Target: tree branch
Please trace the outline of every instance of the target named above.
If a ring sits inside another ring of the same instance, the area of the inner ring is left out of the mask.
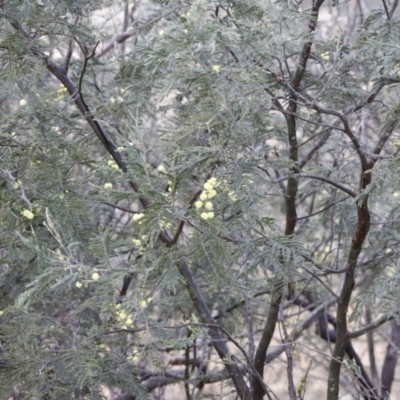
[[[293,174],[294,177],[298,177],[309,178],[323,181],[343,191],[348,194],[352,197],[356,197],[358,195],[354,191],[346,187],[341,184],[334,181],[328,178],[312,174],[294,173],[296,174]],[[289,177],[282,177],[275,180],[274,179],[274,183],[279,183],[283,181],[288,180],[291,178]]]

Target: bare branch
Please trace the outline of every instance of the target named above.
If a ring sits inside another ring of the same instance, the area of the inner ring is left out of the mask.
[[[376,321],[372,323],[357,331],[349,332],[347,332],[346,337],[350,339],[351,338],[355,338],[363,335],[368,332],[373,330],[389,321],[391,321],[394,317],[393,315],[389,316],[388,315],[384,315]]]

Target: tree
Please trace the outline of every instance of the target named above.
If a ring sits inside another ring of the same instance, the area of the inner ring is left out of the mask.
[[[356,398],[387,399],[393,387],[397,349],[400,345],[398,242],[399,213],[398,92],[400,69],[398,1],[293,1],[217,1],[41,0],[34,1],[0,0],[1,113],[0,198],[0,399],[49,398],[115,398],[121,399],[178,398],[302,399],[323,394],[331,400],[348,393]],[[387,344],[386,356],[379,358],[375,347]],[[324,376],[324,392],[316,382],[315,373]],[[268,364],[280,373],[278,383]]]

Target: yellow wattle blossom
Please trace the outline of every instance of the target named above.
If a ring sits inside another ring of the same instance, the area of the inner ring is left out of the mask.
[[[328,50],[327,52],[321,53],[320,56],[323,60],[328,61],[330,58],[330,53]]]
[[[217,195],[217,191],[213,188],[219,185],[216,178],[212,177],[205,182],[203,186],[204,190],[200,195],[200,199],[204,202],[204,206],[206,210],[213,210],[213,203],[210,201],[206,201],[208,198],[208,200],[213,198]],[[214,213],[212,212],[210,213],[204,212],[200,214],[200,217],[205,220],[214,218]],[[196,208],[198,209],[202,207],[203,203],[200,201],[195,203]]]
[[[147,298],[149,299],[143,300],[140,302],[140,306],[141,308],[145,308],[152,300],[152,298],[151,297]]]
[[[163,228],[168,228],[168,229],[172,228],[172,223],[161,220],[159,223],[159,225],[161,228],[165,227]]]
[[[65,258],[62,254],[59,248],[58,250],[57,248],[56,253],[58,254],[57,258],[59,259],[57,260],[63,261]]]
[[[213,190],[213,185],[207,181],[203,186],[206,191],[209,191]]]
[[[237,199],[237,197],[234,191],[230,191],[228,194],[228,195],[233,202],[235,202]]]
[[[161,164],[158,168],[158,171],[162,173],[165,173],[166,171],[165,167],[162,165]]]
[[[113,188],[113,184],[108,182],[104,184],[104,188],[107,189],[112,189]]]
[[[205,220],[207,220],[209,217],[207,212],[202,212],[204,213],[201,213],[200,217]]]
[[[134,220],[132,221],[137,221],[144,217],[144,214],[142,213],[137,213],[139,214],[134,214],[132,218]]]
[[[18,180],[13,184],[13,188],[15,189],[18,189],[20,185],[20,182]]]
[[[165,35],[165,31],[162,29],[160,30],[158,31],[160,32],[158,32],[160,36],[161,36]]]
[[[201,201],[197,201],[195,202],[195,206],[198,210],[199,209],[203,206],[203,202]]]
[[[62,99],[67,92],[68,91],[66,87],[62,84],[61,84],[59,89],[57,90],[55,100],[57,101]]]
[[[21,99],[19,102],[20,106],[25,106],[26,104],[26,100],[25,99]]]
[[[132,239],[133,244],[138,247],[140,247],[142,244],[141,240],[137,239]]]
[[[31,220],[34,218],[34,215],[30,210],[26,209],[22,211],[21,214],[28,219]]]
[[[108,166],[113,169],[119,169],[119,167],[115,161],[113,160],[109,160],[108,162]]]
[[[209,191],[207,195],[207,199],[211,199],[216,196],[217,193],[216,190],[213,189]]]
[[[78,281],[78,282],[75,283],[75,286],[78,288],[80,288],[84,285],[82,283]]]
[[[212,202],[209,202],[209,201],[205,203],[205,208],[208,210],[213,210],[213,206]]]
[[[96,272],[92,274],[92,279],[96,281],[100,279],[100,275]]]
[[[41,164],[41,160],[36,160],[38,161],[31,161],[29,165],[30,166],[36,166]]]
[[[213,72],[218,73],[220,73],[220,66],[218,65],[214,65],[212,68]]]

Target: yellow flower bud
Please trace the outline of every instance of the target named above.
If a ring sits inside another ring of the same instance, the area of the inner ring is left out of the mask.
[[[28,219],[31,220],[34,218],[34,215],[30,210],[26,209],[22,211],[21,214]]]
[[[216,190],[212,189],[214,190],[210,190],[208,193],[207,198],[210,199],[211,199],[216,196],[217,193]]]
[[[96,281],[100,279],[100,275],[96,272],[92,274],[92,279]]]
[[[328,61],[330,57],[330,53],[328,50],[327,52],[321,53],[320,56],[323,60]]]
[[[210,191],[213,190],[213,185],[208,182],[206,182],[203,186],[206,191]]]
[[[214,65],[212,68],[213,72],[218,73],[220,73],[220,66],[218,65]]]

